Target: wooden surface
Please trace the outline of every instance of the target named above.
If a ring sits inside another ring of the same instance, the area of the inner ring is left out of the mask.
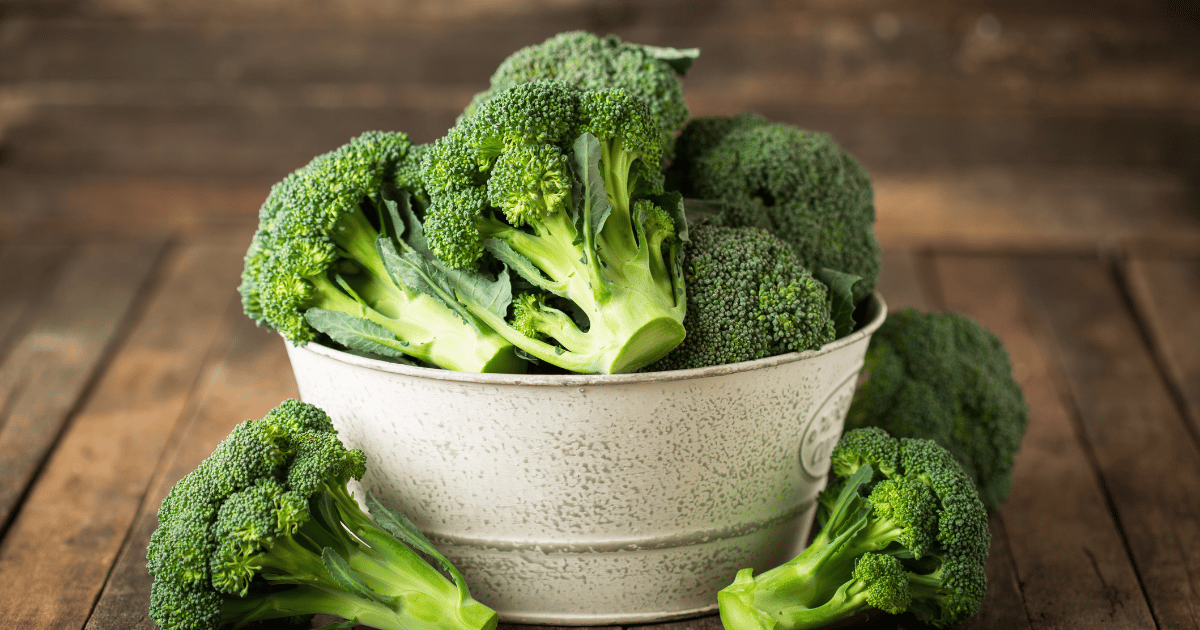
[[[234,426],[297,394],[280,339],[242,316],[234,287],[260,204],[274,180],[366,129],[400,129],[421,143],[438,137],[506,54],[564,29],[585,28],[647,43],[704,50],[684,85],[695,116],[756,110],[772,118],[831,133],[869,168],[876,186],[877,234],[886,251],[880,289],[890,306],[967,312],[1004,338],[1032,410],[1010,500],[993,517],[988,596],[968,628],[1200,628],[1200,165],[1200,10],[1192,0],[1013,1],[845,0],[841,2],[545,0],[484,1],[383,0],[0,0],[0,266],[8,271],[0,296],[0,628],[150,629],[144,552],[161,498]],[[866,615],[842,627],[918,628],[913,618]],[[712,616],[651,627],[657,630],[718,630],[719,619]]]

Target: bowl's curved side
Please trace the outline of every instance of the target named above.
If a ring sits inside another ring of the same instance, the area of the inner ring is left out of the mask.
[[[713,610],[716,594],[742,567],[770,568],[798,552],[811,524],[815,498],[825,482],[830,450],[839,437],[869,338],[887,310],[878,299],[872,323],[840,343],[784,360],[735,369],[607,376],[596,382],[565,379],[555,387],[518,381],[448,380],[342,360],[309,347],[288,349],[302,398],[329,411],[347,445],[368,452],[368,473],[363,482],[380,500],[405,512],[466,575],[474,595],[510,622],[588,625],[659,621]]]

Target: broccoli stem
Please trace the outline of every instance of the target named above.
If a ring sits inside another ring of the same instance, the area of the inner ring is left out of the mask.
[[[555,346],[527,336],[493,313],[485,306],[460,295],[469,311],[511,343],[534,357],[575,372],[584,373],[612,373],[631,372],[656,361],[679,344],[685,332],[675,313],[674,305],[666,304],[657,296],[630,290],[615,291],[603,307],[586,313],[591,319],[587,332],[575,330],[557,339],[563,346]],[[575,327],[573,323],[548,319],[544,324]]]
[[[845,619],[870,608],[867,584],[852,578],[854,557],[849,558],[850,570],[842,571],[846,558],[839,553],[831,559],[828,546],[803,562],[785,564],[753,578],[751,569],[742,569],[732,584],[718,594],[722,619],[726,628],[773,630],[780,628],[803,630],[822,627]]]
[[[601,233],[608,248],[627,259],[632,258],[638,247],[633,239],[632,216],[630,206],[630,194],[629,175],[632,167],[638,156],[627,151],[621,138],[600,142],[601,155],[599,166],[607,195],[612,208],[607,221],[613,223],[613,229],[604,229]]]
[[[502,336],[482,326],[476,331],[438,300],[421,292],[401,287],[392,279],[375,244],[380,235],[359,210],[346,215],[333,232],[335,242],[344,257],[354,261],[363,272],[342,278],[354,289],[355,297],[348,295],[323,272],[307,277],[316,289],[310,307],[358,314],[384,327],[405,341],[387,345],[421,361],[453,370],[471,372],[522,372],[522,362]]]
[[[492,630],[497,625],[497,613],[471,598],[459,574],[453,583],[367,516],[343,486],[328,486],[311,500],[312,516],[293,536],[279,537],[259,559],[259,573],[268,584],[293,587],[239,598],[229,597],[222,609],[223,622],[238,625],[252,621],[300,615],[332,614],[383,630]],[[358,592],[342,583],[328,568],[321,554],[329,548],[346,560],[356,580],[374,593]]]

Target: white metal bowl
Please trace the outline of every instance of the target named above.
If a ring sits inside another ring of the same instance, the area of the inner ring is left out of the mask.
[[[715,611],[717,593],[744,566],[763,571],[799,553],[812,523],[816,496],[824,486],[831,449],[839,438],[870,336],[885,318],[886,305],[877,294],[870,303],[868,323],[854,333],[816,350],[735,364],[682,371],[612,375],[540,375],[474,374],[406,366],[365,358],[313,344],[287,347],[302,399],[328,411],[346,445],[368,453],[368,473],[362,481],[378,499],[406,513],[464,574],[475,598],[499,611],[502,622],[581,625],[657,622]]]

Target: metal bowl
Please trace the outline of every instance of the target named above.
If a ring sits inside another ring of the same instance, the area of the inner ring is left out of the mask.
[[[379,500],[407,514],[464,574],[475,598],[498,610],[503,622],[563,625],[592,625],[658,622],[715,611],[717,593],[744,566],[764,570],[793,557],[802,547],[812,523],[817,495],[825,483],[831,449],[839,438],[870,337],[884,319],[887,307],[877,293],[868,305],[869,321],[856,331],[817,350],[701,369],[614,375],[541,375],[475,374],[406,366],[357,356],[311,343],[287,348],[302,398],[330,413],[345,444],[368,453],[368,472],[362,482]]]

